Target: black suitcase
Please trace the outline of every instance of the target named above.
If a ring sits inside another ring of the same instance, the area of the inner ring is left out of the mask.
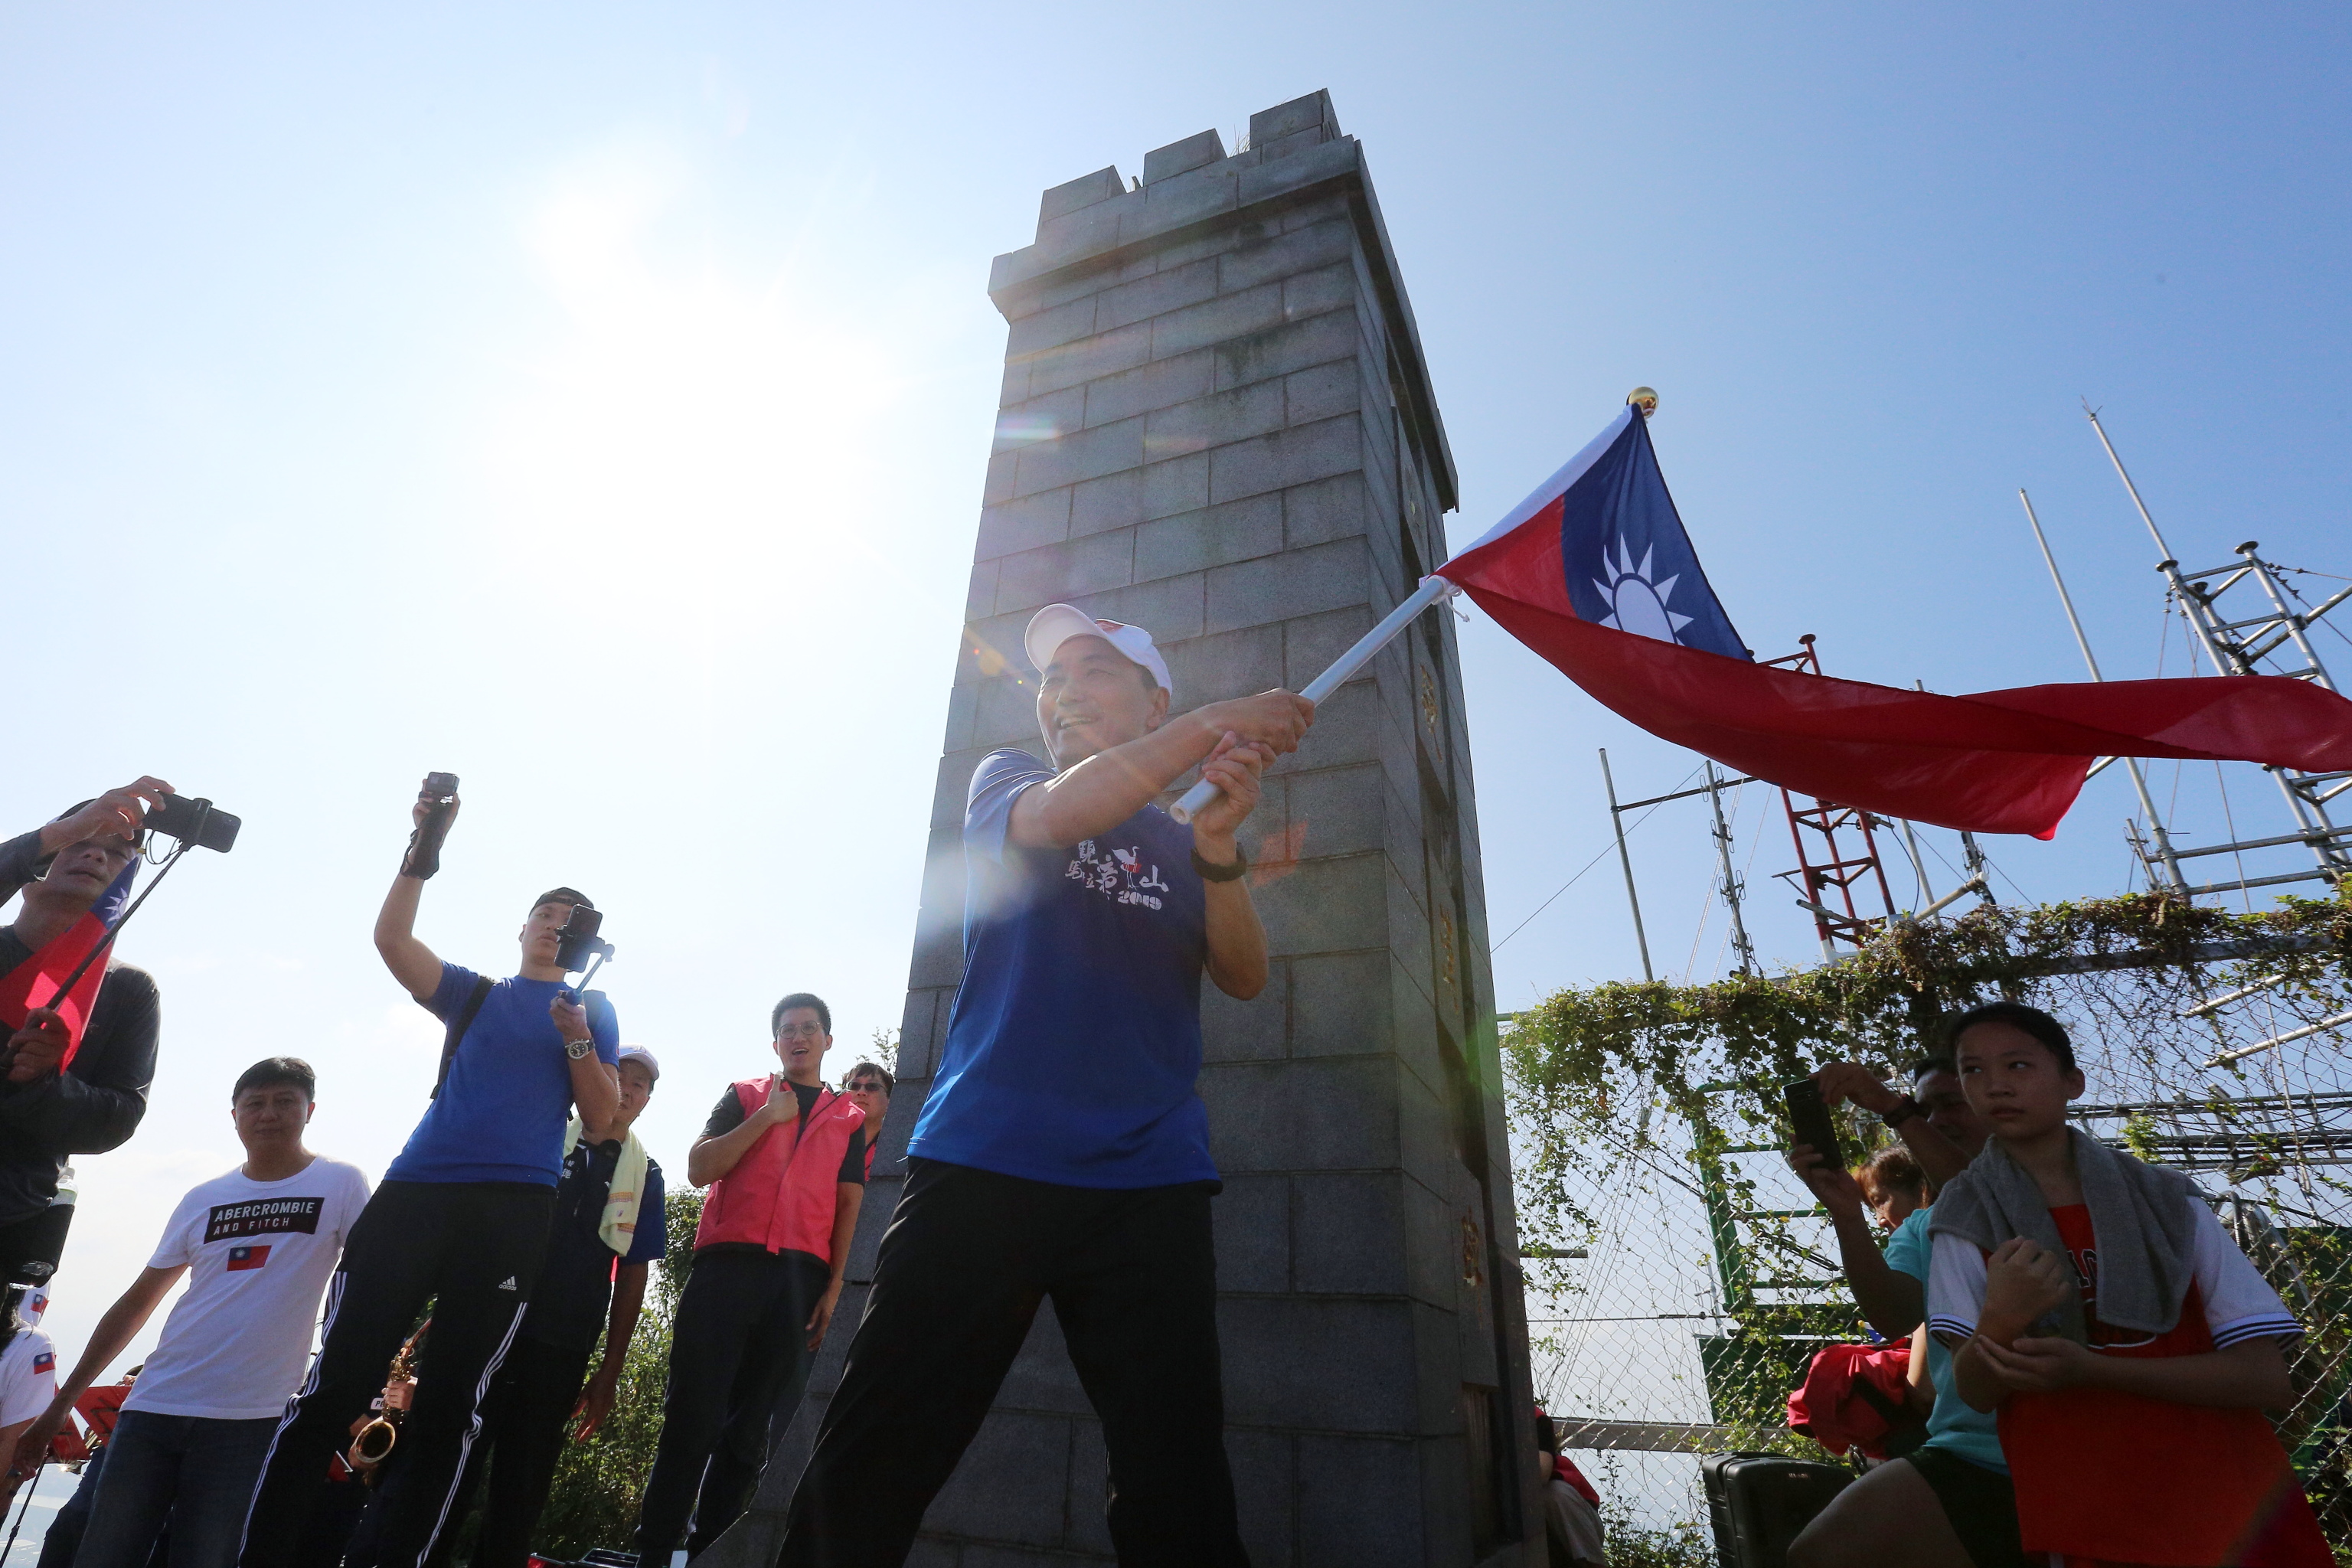
[[[1789,1544],[1854,1477],[1842,1467],[1769,1453],[1740,1452],[1703,1457],[1702,1478],[1721,1568],[1785,1568]]]

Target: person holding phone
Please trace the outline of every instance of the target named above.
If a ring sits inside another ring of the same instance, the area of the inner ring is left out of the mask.
[[[506,1356],[529,1304],[548,1244],[570,1115],[575,1104],[589,1141],[602,1143],[619,1110],[617,1019],[601,994],[576,994],[566,984],[560,933],[586,896],[562,886],[537,897],[518,936],[522,960],[518,973],[498,981],[440,959],[414,932],[425,879],[439,868],[427,817],[445,831],[457,803],[427,789],[413,809],[417,830],[375,923],[375,945],[397,983],[446,1026],[441,1078],[428,1109],[356,1222],[330,1289],[322,1350],[277,1430],[247,1515],[239,1560],[245,1568],[293,1568],[333,1456],[378,1390],[385,1367],[429,1300],[436,1317],[417,1369],[418,1396],[400,1436],[408,1481],[383,1521],[383,1561],[422,1563],[446,1524],[479,1419],[478,1405]]]
[[[1790,1152],[1790,1164],[1805,1180],[1831,1218],[1846,1280],[1867,1321],[1888,1340],[1910,1337],[1913,1398],[1929,1404],[1926,1442],[1898,1460],[1878,1466],[1838,1495],[1790,1545],[1791,1568],[2022,1568],[2013,1491],[1993,1418],[1970,1407],[1957,1390],[1950,1350],[1925,1331],[1926,1304],[1930,1287],[1932,1199],[1982,1151],[1991,1129],[1969,1105],[1950,1058],[1931,1055],[1910,1065],[1907,1092],[1898,1091],[1857,1062],[1825,1064],[1811,1079],[1824,1106],[1844,1101],[1878,1117],[1916,1164],[1930,1201],[1901,1220],[1881,1251],[1858,1179],[1801,1135]]]
[[[0,906],[23,894],[16,921],[0,929],[0,1284],[45,1285],[59,1264],[75,1203],[59,1186],[72,1155],[108,1152],[128,1142],[142,1121],[154,1072],[160,1030],[160,994],[152,976],[111,952],[74,990],[85,1005],[79,1038],[48,1002],[56,986],[86,955],[112,904],[118,906],[138,861],[146,815],[173,795],[170,784],[149,775],[72,807],[46,826],[0,844]]]
[[[771,1012],[772,1042],[781,1070],[730,1085],[688,1156],[689,1182],[709,1187],[696,1238],[693,1266],[677,1309],[659,1447],[641,1509],[636,1543],[641,1568],[666,1568],[692,1515],[689,1557],[698,1554],[739,1516],[765,1462],[772,1421],[779,1428],[793,1414],[782,1399],[825,1334],[840,1294],[866,1176],[866,1110],[822,1081],[823,1058],[833,1044],[830,1009],[821,997],[803,992],[783,996]]]

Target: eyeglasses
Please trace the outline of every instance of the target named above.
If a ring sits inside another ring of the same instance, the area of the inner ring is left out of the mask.
[[[845,1086],[845,1092],[874,1092],[884,1093],[887,1092],[879,1080],[869,1079],[851,1081]]]

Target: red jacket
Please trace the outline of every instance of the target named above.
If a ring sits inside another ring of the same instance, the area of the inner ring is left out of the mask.
[[[1813,1357],[1804,1383],[1786,1399],[1790,1427],[1814,1439],[1833,1455],[1841,1455],[1856,1446],[1871,1458],[1885,1458],[1885,1440],[1897,1430],[1923,1424],[1907,1405],[1907,1374],[1910,1348],[1907,1340],[1891,1345],[1838,1344],[1826,1347]]]
[[[719,1243],[756,1245],[771,1252],[798,1250],[830,1264],[839,1173],[851,1137],[863,1127],[864,1112],[845,1095],[823,1089],[804,1118],[767,1129],[728,1174],[711,1184],[695,1240],[696,1250]],[[771,1079],[764,1078],[737,1082],[732,1087],[747,1117],[761,1109],[769,1098]]]

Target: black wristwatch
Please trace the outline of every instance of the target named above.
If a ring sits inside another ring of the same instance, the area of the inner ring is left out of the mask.
[[[1191,853],[1192,867],[1205,881],[1220,883],[1236,880],[1243,877],[1249,868],[1245,852],[1237,842],[1235,847],[1236,860],[1229,865],[1218,865],[1205,860],[1195,848]]]
[[[1912,1118],[1925,1113],[1925,1108],[1912,1097],[1906,1095],[1895,1109],[1882,1115],[1880,1119],[1885,1126],[1891,1130],[1898,1129],[1901,1123]]]

